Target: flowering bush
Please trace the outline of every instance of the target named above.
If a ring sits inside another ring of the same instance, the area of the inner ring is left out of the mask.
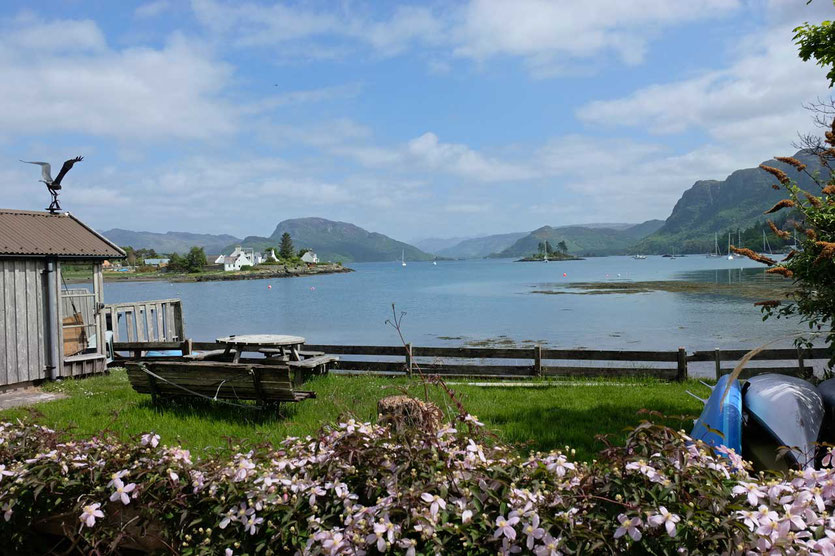
[[[642,553],[772,551],[835,554],[835,521],[830,515],[835,505],[835,472],[831,469],[797,471],[789,475],[751,475],[740,457],[729,451],[716,452],[680,432],[645,422],[631,432],[625,446],[609,446],[591,463],[572,461],[570,450],[525,455],[491,440],[475,417],[467,416],[436,431],[390,428],[351,420],[322,430],[318,437],[290,438],[278,446],[258,446],[244,452],[238,448],[199,459],[178,447],[165,446],[153,432],[126,443],[108,435],[81,441],[63,441],[57,432],[28,422],[0,423],[0,540],[4,547],[30,553],[46,532],[59,533],[78,550],[104,553],[133,547],[185,554],[343,554],[534,553],[541,556],[580,552]]]

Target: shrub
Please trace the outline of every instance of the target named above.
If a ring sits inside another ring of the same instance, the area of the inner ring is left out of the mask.
[[[0,542],[26,553],[37,543],[39,525],[59,523],[68,542],[85,551],[113,552],[158,537],[172,552],[186,554],[264,554],[299,552],[313,554],[435,553],[505,554],[523,551],[544,555],[581,552],[642,553],[769,551],[832,553],[835,521],[830,515],[835,505],[835,474],[832,469],[750,476],[742,459],[731,452],[718,453],[681,433],[646,422],[631,432],[625,445],[605,449],[599,460],[589,463],[572,462],[570,450],[521,456],[513,449],[491,441],[476,418],[469,415],[438,431],[400,430],[350,420],[322,430],[317,437],[289,438],[279,446],[261,445],[244,452],[238,447],[199,461],[181,448],[162,445],[152,432],[125,444],[106,433],[88,440],[62,441],[59,433],[31,423],[3,423],[0,427]]]

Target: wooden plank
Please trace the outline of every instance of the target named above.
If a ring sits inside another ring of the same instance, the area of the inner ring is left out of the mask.
[[[136,322],[136,340],[141,342],[146,341],[145,326],[145,322],[146,316],[143,311],[144,305],[140,304],[135,304],[133,310]]]
[[[596,377],[634,377],[647,376],[671,380],[675,380],[677,373],[677,369],[671,369],[650,368],[644,369],[604,367],[571,367],[567,366],[553,367],[543,367],[543,374],[546,376],[573,376]]]
[[[457,347],[413,347],[412,352],[413,356],[418,357],[424,356],[429,357],[456,357],[472,359],[490,359],[494,358],[513,359],[524,359],[528,360],[532,358],[532,351],[528,348],[479,348]]]
[[[11,366],[11,342],[14,335],[13,331],[10,326],[9,316],[9,312],[12,307],[9,294],[7,296],[8,272],[8,266],[11,261],[0,260],[0,297],[4,301],[0,307],[0,327],[2,330],[0,334],[0,365],[2,368],[0,371],[0,386],[10,384],[9,378],[9,374]]]
[[[803,376],[803,372],[809,373],[813,372],[811,367],[806,367],[802,370],[795,366],[785,366],[783,367],[750,367],[742,370],[740,374],[739,378],[744,379],[750,378],[754,376],[765,374],[777,374],[791,376]],[[721,375],[725,375],[730,374],[733,370],[733,368],[723,368],[721,371]]]
[[[541,345],[537,344],[534,348],[534,375],[542,377],[542,350]]]
[[[184,341],[183,337],[178,336],[175,327],[175,323],[174,308],[171,302],[164,302],[164,311],[165,334],[163,340],[169,341],[176,340]]]
[[[38,319],[38,309],[40,278],[39,271],[35,261],[25,261],[26,316],[27,330],[28,369],[26,370],[27,380],[36,380],[44,378],[42,362],[40,355],[39,331],[42,327]]]
[[[797,360],[798,354],[795,348],[781,348],[764,350],[753,357],[752,360],[780,360],[793,361]],[[825,348],[814,348],[810,350],[803,350],[804,357],[809,360],[827,360],[833,355]],[[721,361],[737,361],[742,359],[750,350],[735,349],[733,350],[719,350],[720,358]],[[715,361],[715,350],[710,351],[698,351],[691,353],[688,357],[689,362]]]
[[[574,350],[542,349],[542,358],[548,360],[583,360],[616,361],[657,362],[677,362],[679,354],[675,351],[654,351],[632,350]]]
[[[158,302],[154,303],[154,309],[156,320],[156,334],[155,339],[159,341],[164,341],[166,340],[164,328],[164,322],[163,318],[164,314],[163,304]]]
[[[117,310],[114,307],[110,306],[104,309],[109,312],[110,316],[112,336],[114,342],[120,341],[120,336],[118,314]]]
[[[338,361],[340,357],[332,355],[324,355],[320,356],[314,357],[298,361],[290,361],[285,364],[292,368],[306,368],[310,369],[333,362]]]
[[[137,342],[138,340],[136,329],[136,312],[135,307],[130,309],[125,310],[125,317],[127,341],[130,342]]]
[[[185,321],[183,313],[181,300],[177,299],[178,300],[170,300],[170,301],[174,307],[174,329],[178,339],[182,339],[186,337],[185,330]]]
[[[26,323],[25,284],[22,283],[24,276],[21,270],[21,261],[16,260],[12,262],[13,267],[12,280],[13,280],[12,289],[14,298],[11,307],[14,312],[14,319],[15,333],[13,346],[15,351],[15,367],[11,369],[11,374],[10,379],[12,383],[21,382],[27,380],[28,374],[26,370],[28,367],[27,352],[26,348],[27,338]]]
[[[353,355],[372,355],[403,356],[405,351],[404,346],[362,346],[340,345],[331,345],[305,344],[305,349],[313,351],[322,351],[326,353],[340,354],[344,355],[348,354]]]
[[[166,350],[179,349],[181,345],[180,342],[173,341],[161,342],[143,342],[131,341],[115,342],[114,340],[114,350],[119,351],[130,351],[138,349],[146,351],[159,350]],[[194,343],[193,348],[197,349],[196,343]],[[211,345],[216,348],[216,343]]]

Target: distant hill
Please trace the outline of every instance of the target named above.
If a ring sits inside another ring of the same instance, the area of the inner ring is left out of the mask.
[[[524,236],[529,232],[519,232],[517,233],[501,234],[463,240],[452,246],[434,252],[439,256],[449,258],[482,258],[505,249]]]
[[[451,238],[427,238],[411,242],[411,244],[425,252],[430,253],[437,254],[437,252],[454,246],[464,241],[471,239],[471,237],[455,237]]]
[[[766,216],[762,213],[787,195],[785,191],[772,189],[777,179],[759,168],[750,168],[735,171],[724,180],[708,180],[698,181],[682,195],[662,227],[638,243],[634,250],[649,254],[659,254],[673,250],[678,253],[704,253],[712,250],[714,243],[714,233],[723,233],[740,228],[747,228],[755,224],[765,222]],[[775,160],[767,160],[763,164],[783,169],[803,190],[816,191],[817,187],[809,176]],[[817,157],[801,150],[794,157],[807,165],[810,173],[821,170]],[[724,238],[720,238],[720,245],[725,246]]]
[[[601,227],[574,226],[558,227],[544,226],[524,236],[507,248],[490,256],[495,258],[518,257],[524,257],[537,252],[540,243],[547,240],[552,247],[556,248],[559,241],[565,241],[569,254],[584,256],[599,256],[621,254],[626,254],[630,252],[630,247],[643,237],[655,231],[665,223],[660,220],[652,220],[639,224],[625,225],[615,224],[616,228]]]
[[[152,249],[159,253],[187,253],[192,246],[203,247],[208,254],[219,254],[226,246],[242,241],[231,235],[200,234],[184,232],[170,232],[162,233],[135,231],[114,228],[114,229],[99,232],[111,241],[120,246],[130,246],[136,249]]]
[[[316,252],[321,261],[359,262],[388,261],[399,260],[403,252],[407,261],[416,261],[433,260],[433,256],[411,245],[393,239],[382,234],[371,232],[350,223],[338,222],[320,218],[298,218],[280,222],[270,237],[249,236],[242,241],[241,245],[258,249],[269,247],[277,247],[284,232],[289,233],[296,249],[309,248]]]

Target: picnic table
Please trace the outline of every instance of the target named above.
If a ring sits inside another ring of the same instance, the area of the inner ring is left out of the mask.
[[[223,345],[225,349],[224,355],[228,357],[234,351],[232,358],[233,363],[239,362],[242,352],[258,352],[263,349],[279,349],[282,356],[287,355],[290,361],[301,361],[301,346],[306,342],[305,338],[299,336],[268,334],[249,334],[247,335],[233,335],[216,339],[217,343]]]

